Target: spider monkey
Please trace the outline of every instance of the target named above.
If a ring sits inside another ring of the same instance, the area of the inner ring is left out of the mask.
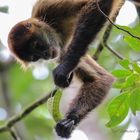
[[[47,60],[50,59],[54,60],[58,65],[53,72],[53,75],[55,84],[63,89],[70,89],[72,84],[79,88],[76,92],[76,97],[72,101],[66,114],[64,119],[56,123],[55,129],[58,135],[62,137],[69,138],[71,134],[74,129],[80,122],[83,119],[95,108],[100,104],[107,94],[115,78],[105,70],[90,56],[86,53],[88,49],[89,44],[96,39],[97,35],[102,28],[107,26],[107,21],[103,14],[99,11],[96,0],[38,0],[34,6],[32,11],[32,15],[29,19],[22,21],[18,23],[13,27],[9,33],[8,40],[8,44],[9,48],[19,63],[27,66],[31,62],[35,62],[41,59]],[[123,3],[123,0],[98,0],[98,4],[102,11],[111,19],[113,19],[120,9]],[[79,85],[75,82],[79,81]]]

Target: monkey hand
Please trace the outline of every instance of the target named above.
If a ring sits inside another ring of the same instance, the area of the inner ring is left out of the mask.
[[[68,70],[67,72],[67,67],[63,64],[58,65],[55,69],[54,68],[53,75],[55,84],[60,87],[64,88],[69,86],[73,76],[73,72],[72,74],[69,74]]]
[[[58,136],[60,136],[64,138],[69,138],[72,132],[75,127],[74,124],[74,120],[70,119],[66,119],[62,120],[56,124],[55,130],[56,130]]]
[[[80,120],[79,121],[79,117],[72,113],[70,113],[66,118],[58,122],[57,123],[55,127],[55,131],[56,130],[58,136],[60,136],[64,138],[69,138],[70,137],[72,132],[75,128],[77,124],[78,124]]]

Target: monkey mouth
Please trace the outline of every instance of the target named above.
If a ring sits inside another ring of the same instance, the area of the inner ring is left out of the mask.
[[[44,52],[42,56],[44,56],[42,58],[46,60],[50,59],[54,59],[57,58],[57,57],[59,53],[58,54],[58,49],[54,47],[52,48],[51,49]]]

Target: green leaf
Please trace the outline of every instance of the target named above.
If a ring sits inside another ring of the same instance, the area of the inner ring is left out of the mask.
[[[127,44],[128,42],[129,47],[132,47],[130,48],[137,52],[140,52],[140,41],[139,40],[134,38],[130,36],[125,36],[124,40]]]
[[[137,33],[134,35],[139,36],[140,36],[140,27],[138,22],[133,28],[132,27],[133,32]],[[132,33],[132,32],[131,31],[131,33]]]
[[[125,89],[127,87],[130,87],[134,85],[138,78],[138,75],[136,74],[131,74],[131,75],[127,77],[125,82],[124,85]]]
[[[136,111],[140,111],[140,88],[136,88],[131,94],[130,99],[130,107],[132,111],[133,114],[136,115]]]
[[[47,108],[51,115],[52,115],[53,102],[53,99],[55,98],[52,97],[48,99],[47,102]]]
[[[118,82],[113,83],[112,87],[113,85],[113,88],[122,89],[123,88],[123,84],[117,81]]]
[[[54,97],[53,108],[53,117],[56,122],[57,122],[62,119],[61,113],[60,113],[59,109],[59,105],[62,94],[63,93],[59,90],[58,90],[55,95]]]
[[[130,69],[129,66],[130,63],[129,60],[125,59],[123,60],[122,60],[119,62],[122,67],[126,69]]]
[[[138,73],[140,73],[140,68],[136,62],[135,61],[132,65],[135,72],[136,71]]]
[[[54,96],[55,97],[50,98],[47,102],[47,106],[49,111],[52,115],[54,120],[57,122],[62,119],[62,116],[59,110],[59,105],[62,94],[60,90],[57,90],[57,91]]]
[[[119,124],[124,120],[128,113],[129,109],[129,93],[127,92],[125,93],[124,93],[118,96],[110,102],[110,103],[107,110],[109,114],[110,118],[110,121],[105,125],[108,127],[113,127]]]
[[[121,70],[116,70],[112,71],[112,73],[115,77],[120,78],[124,78],[128,76],[132,73],[130,70],[125,70],[119,69]]]

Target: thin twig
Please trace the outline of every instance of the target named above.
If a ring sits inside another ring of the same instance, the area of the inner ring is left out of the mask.
[[[140,40],[140,37],[134,35],[130,32],[129,31],[124,29],[120,27],[115,24],[114,23],[101,9],[99,5],[98,0],[96,0],[96,4],[98,9],[105,17],[113,26],[122,31],[128,34],[134,38]]]
[[[10,130],[9,128],[10,133],[14,140],[21,140],[17,135],[14,129],[12,127]]]
[[[103,44],[107,44],[107,41],[110,35],[110,33],[112,29],[112,24],[109,24],[106,29],[103,36],[102,41],[100,41],[100,43],[93,57],[93,59],[95,59],[97,61],[100,55],[104,48]],[[117,14],[116,15],[113,19],[113,21],[115,21]],[[103,42],[103,43],[102,44],[102,42]]]
[[[120,54],[108,45],[107,42],[108,39],[111,31],[112,30],[112,26],[114,25],[110,24],[109,25],[106,30],[105,34],[104,34],[102,42],[101,41],[102,46],[106,48],[117,57],[122,60],[124,59],[122,55],[121,57],[121,54]],[[115,21],[115,17],[114,16],[113,21]],[[116,16],[117,16],[117,15],[116,14]]]
[[[113,49],[108,45],[105,43],[106,44],[102,43],[102,45],[106,48],[117,57],[122,60],[124,59],[123,56],[121,56],[118,52]]]
[[[132,34],[128,31],[119,27],[118,26],[114,24],[114,22],[116,18],[117,14],[118,15],[117,13],[115,17],[113,17],[113,21],[102,11],[97,0],[96,0],[96,4],[98,9],[105,17],[106,18],[107,18],[110,23],[107,28],[105,32],[101,43],[100,44],[100,45],[97,50],[94,57],[95,57],[97,60],[99,56],[103,49],[103,47],[105,47],[112,53],[117,57],[122,60],[124,59],[119,53],[110,47],[107,43],[107,41],[109,37],[110,33],[112,29],[112,26],[114,26],[118,29],[123,31],[127,33],[133,37],[139,39],[140,41],[140,38]]]
[[[57,90],[58,89],[55,89],[50,92],[50,93],[36,101],[22,111],[21,113],[14,116],[7,120],[6,124],[5,125],[0,127],[0,134],[2,132],[9,131],[10,127],[11,128],[18,122],[24,118],[28,115],[34,110],[38,107],[45,103],[50,97],[54,96]]]

